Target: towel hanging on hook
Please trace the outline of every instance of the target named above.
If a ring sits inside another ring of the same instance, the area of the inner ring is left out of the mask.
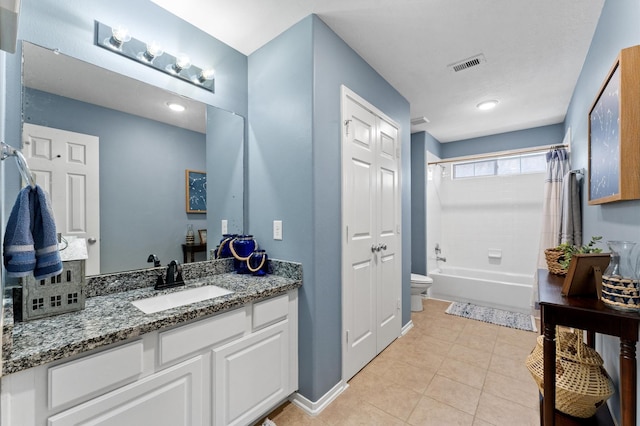
[[[18,150],[9,145],[4,142],[0,141],[1,153],[0,159],[3,160],[11,156],[14,156],[18,165],[18,168],[24,180],[33,188],[36,186],[35,179],[31,171],[28,166],[25,158],[22,153]]]

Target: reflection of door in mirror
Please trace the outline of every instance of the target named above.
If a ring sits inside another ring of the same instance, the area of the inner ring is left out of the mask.
[[[36,182],[50,195],[57,231],[63,235],[86,239],[89,258],[86,263],[86,275],[100,274],[99,197],[99,139],[95,136],[61,130],[48,127],[24,123],[23,130],[24,153],[36,178]]]

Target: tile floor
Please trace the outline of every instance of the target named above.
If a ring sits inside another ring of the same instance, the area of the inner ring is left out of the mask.
[[[441,426],[458,425],[481,426],[492,425],[522,426],[539,424],[537,388],[523,362],[534,346],[538,333],[522,331],[445,314],[449,302],[428,299],[424,301],[425,311],[412,313],[413,328],[404,336],[396,340],[368,365],[349,381],[349,387],[316,417],[310,417],[293,404],[288,404],[275,411],[270,417],[278,426],[369,425],[430,425]]]

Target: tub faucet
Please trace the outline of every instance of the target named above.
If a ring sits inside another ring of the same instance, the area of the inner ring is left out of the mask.
[[[446,262],[446,257],[436,256],[436,261],[439,261]]]
[[[439,243],[436,243],[435,248],[435,253],[437,257],[440,253],[441,255],[441,249]]]

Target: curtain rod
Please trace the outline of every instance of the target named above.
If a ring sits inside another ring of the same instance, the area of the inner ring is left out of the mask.
[[[492,153],[472,155],[468,156],[456,157],[451,158],[437,161],[433,162],[428,162],[427,165],[438,165],[438,164],[472,160],[488,158],[494,158],[502,156],[520,154],[540,152],[546,151],[554,149],[564,148],[568,148],[569,146],[565,144],[561,144],[559,145],[551,145],[543,146],[532,148],[527,148],[496,152]]]

